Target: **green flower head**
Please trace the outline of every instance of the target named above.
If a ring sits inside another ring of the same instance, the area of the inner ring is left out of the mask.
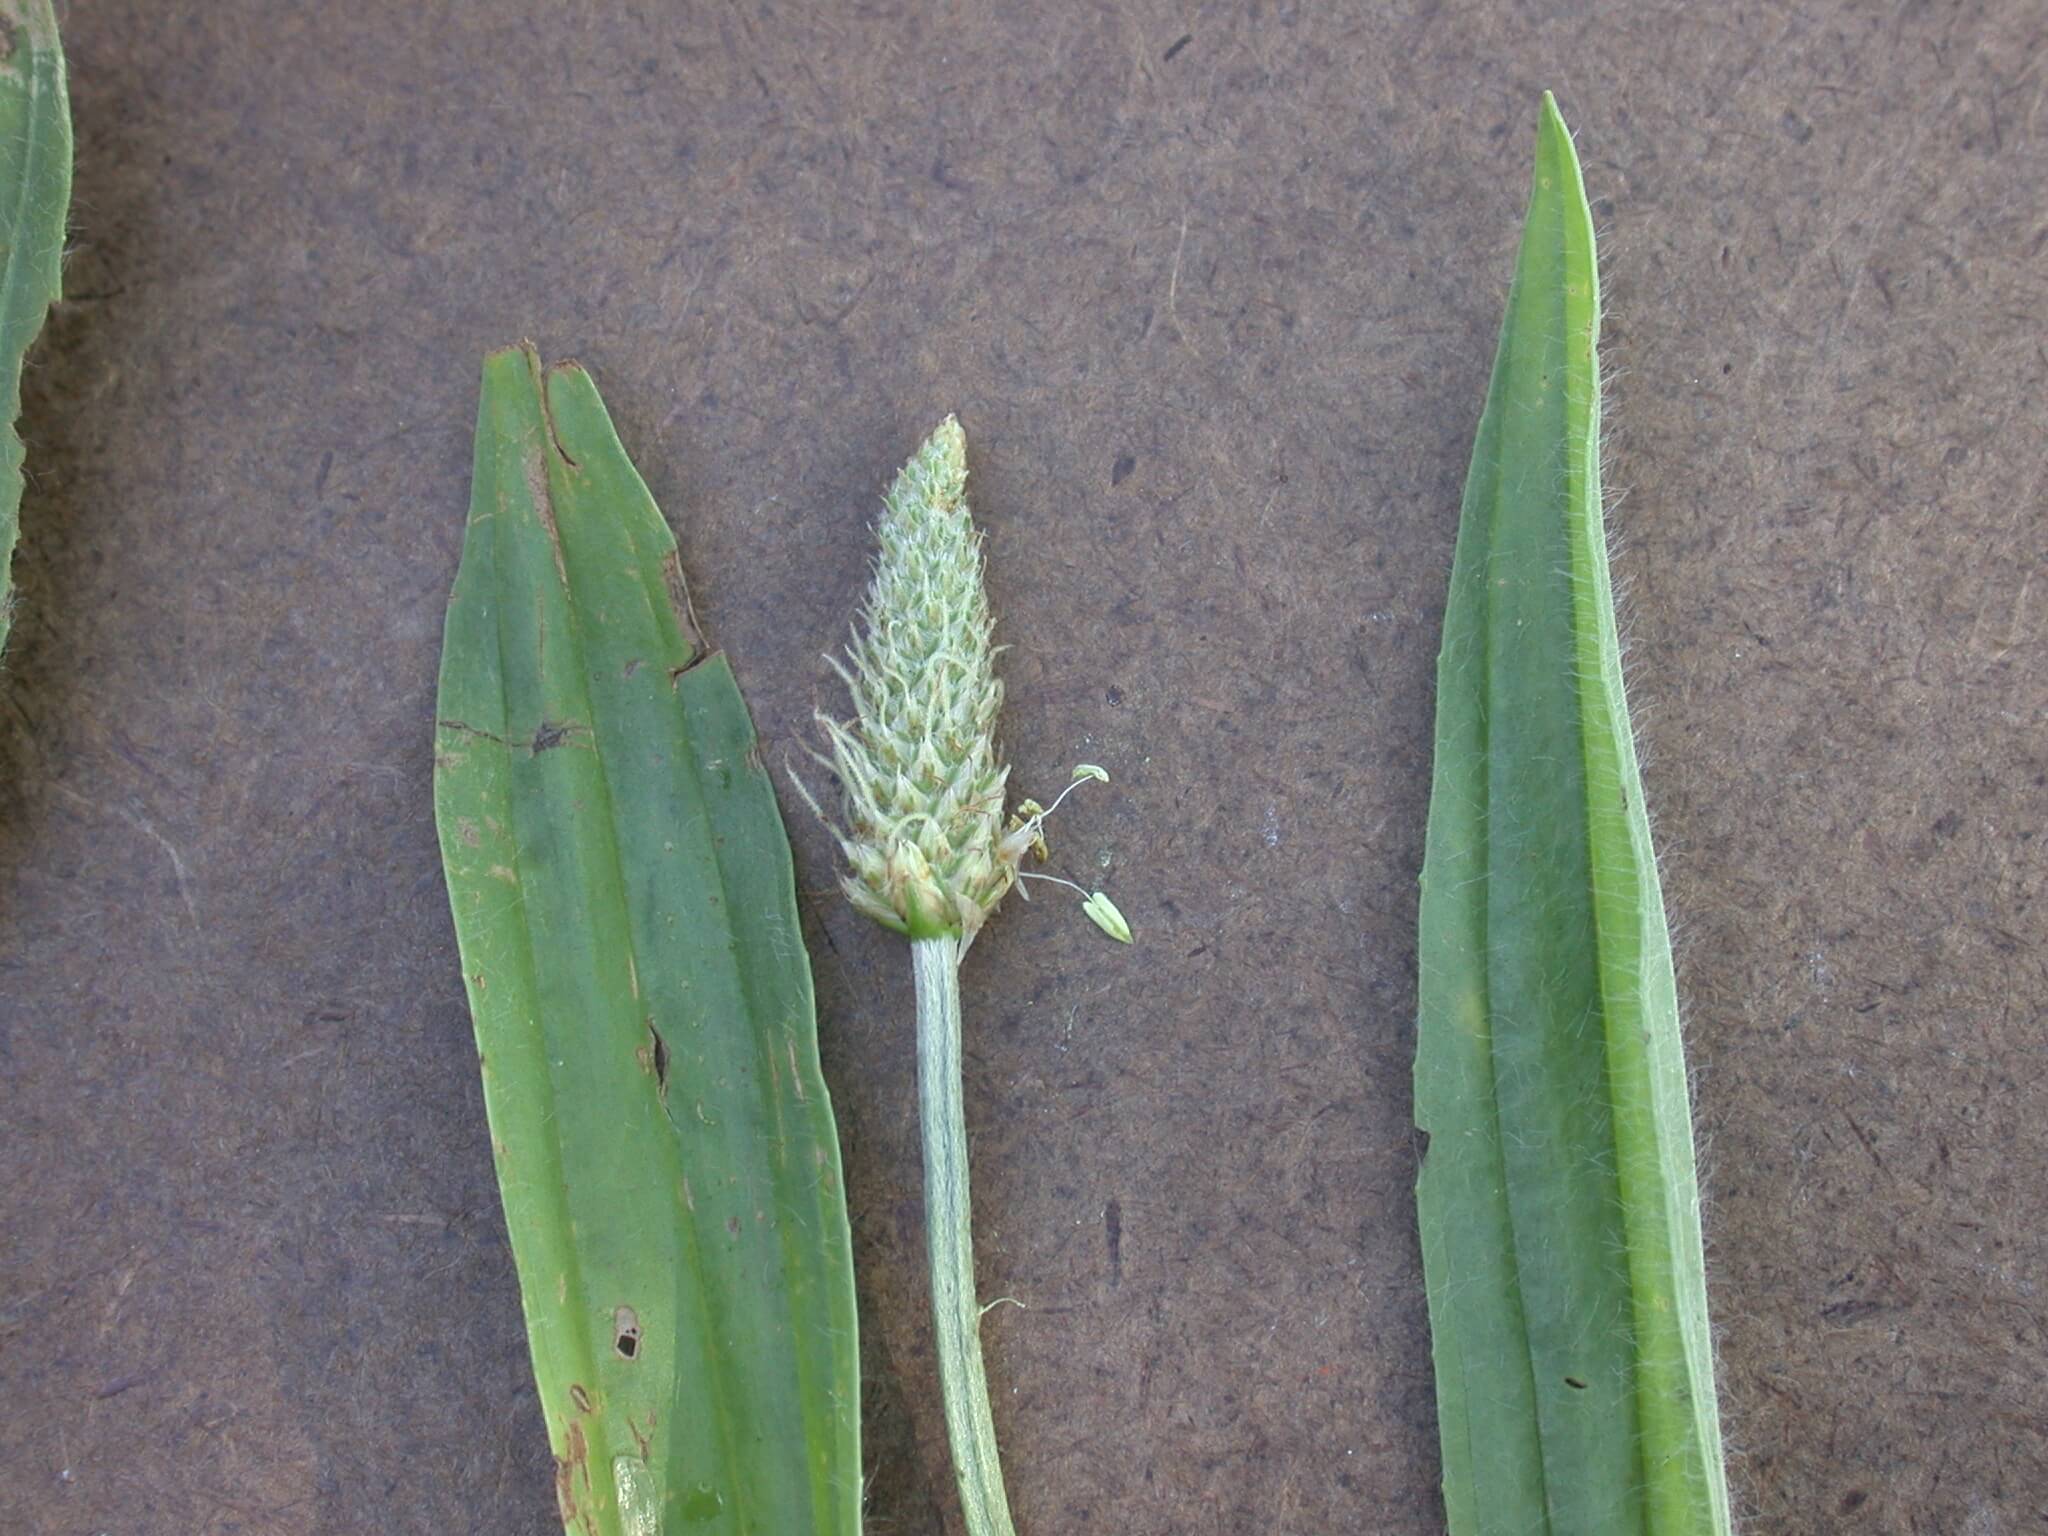
[[[1033,839],[1003,829],[1008,766],[999,760],[993,734],[1004,691],[994,672],[993,628],[984,586],[982,546],[965,497],[964,433],[949,416],[899,474],[886,497],[874,574],[844,662],[831,661],[850,691],[854,716],[845,722],[819,714],[830,751],[818,759],[836,773],[843,789],[843,824],[835,829],[850,870],[841,883],[855,907],[891,929],[917,939],[953,936],[970,940],[1012,885]]]

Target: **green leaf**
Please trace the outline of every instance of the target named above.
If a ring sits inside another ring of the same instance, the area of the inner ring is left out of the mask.
[[[674,540],[619,442],[590,377],[571,364],[547,372],[528,347],[496,353],[485,363],[470,517],[444,638],[435,775],[437,821],[473,1018],[497,1168],[566,1527],[578,1535],[857,1533],[860,1490],[856,1329],[849,1236],[833,1117],[817,1061],[812,985],[798,924],[790,852],[746,709],[723,656],[706,652],[692,621]]]
[[[11,564],[18,533],[25,449],[15,427],[21,408],[21,374],[25,354],[41,328],[49,306],[60,297],[62,260],[72,175],[72,149],[64,57],[50,0],[0,0],[0,256],[0,430],[0,646],[4,646],[11,622]]]
[[[1417,1122],[1429,1137],[1418,1187],[1450,1530],[1458,1536],[1724,1533],[1729,1523],[1714,1392],[1691,1129],[1669,941],[1624,695],[1604,538],[1599,474],[1598,291],[1592,224],[1570,135],[1546,93],[1527,226],[1464,498],[1439,664],[1436,754],[1421,902]]]

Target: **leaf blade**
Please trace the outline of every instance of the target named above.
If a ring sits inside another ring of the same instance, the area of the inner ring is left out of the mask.
[[[577,1532],[857,1530],[859,1467],[850,1248],[831,1111],[818,1070],[810,977],[797,926],[789,849],[738,689],[722,656],[707,656],[690,618],[674,543],[582,369],[542,370],[529,348],[486,361],[471,518],[445,639],[436,779],[438,820],[485,1075],[486,1099],[566,1525]]]
[[[1431,1136],[1417,1188],[1436,1360],[1447,1507],[1453,1532],[1726,1532],[1726,1498],[1714,1409],[1689,1117],[1668,942],[1622,686],[1602,523],[1599,477],[1598,287],[1590,213],[1570,136],[1546,94],[1527,223],[1464,500],[1439,664],[1437,752],[1422,893],[1416,1123]]]
[[[62,262],[72,174],[72,144],[66,65],[50,0],[0,0],[0,23],[8,50],[0,60],[0,250],[6,254],[0,264],[0,647],[4,647],[11,624],[12,559],[18,536],[26,450],[16,426],[21,410],[21,374],[26,353],[40,331],[50,306],[61,297]]]

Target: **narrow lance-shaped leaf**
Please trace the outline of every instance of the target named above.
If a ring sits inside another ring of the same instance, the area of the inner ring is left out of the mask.
[[[1598,290],[1591,220],[1570,135],[1546,94],[1527,226],[1465,493],[1439,664],[1436,755],[1421,903],[1417,1122],[1430,1136],[1417,1189],[1438,1389],[1446,1506],[1453,1536],[1725,1535],[1729,1521],[1713,1383],[1692,1138],[1669,941],[1624,695],[1604,538],[1599,473]]]
[[[589,376],[570,365],[543,374],[531,349],[510,349],[485,362],[470,520],[446,629],[437,726],[436,814],[478,1047],[493,1146],[565,1526],[577,1536],[651,1536],[660,1532],[855,1536],[859,1513],[858,1390],[850,1246],[833,1118],[818,1067],[811,981],[797,922],[790,851],[744,704],[723,656],[705,652],[692,622],[673,538],[621,446]]]
[[[18,533],[25,450],[15,426],[21,407],[21,376],[25,354],[41,328],[50,305],[60,297],[62,259],[72,175],[72,144],[64,58],[50,0],[0,0],[0,403],[0,647],[5,644],[11,621],[11,564]]]

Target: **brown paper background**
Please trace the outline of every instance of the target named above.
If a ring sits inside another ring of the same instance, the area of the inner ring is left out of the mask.
[[[732,655],[775,761],[798,751],[860,585],[880,486],[944,410],[964,420],[1007,656],[1018,787],[1041,792],[1086,758],[1117,776],[1060,813],[1054,865],[1110,891],[1141,937],[1118,951],[1059,899],[1006,909],[968,964],[968,1084],[983,1292],[1018,1296],[986,1328],[1014,1503],[1025,1536],[1440,1531],[1432,1390],[1411,1193],[1413,941],[1437,637],[1457,502],[1519,228],[1538,90],[1554,87],[1578,136],[1604,242],[1611,481],[1638,719],[1681,950],[1734,1481],[1754,1532],[2027,1533],[2048,1523],[2048,1087],[2043,1087],[2044,457],[2048,31],[2035,4],[1135,4],[103,3],[66,6],[79,146],[70,293],[32,361],[19,611],[0,692],[0,1529],[36,1535],[551,1531],[557,1529],[430,820],[430,725],[441,613],[459,545],[480,354],[524,336],[588,364],[681,540],[701,618]],[[831,899],[827,841],[791,814],[857,1233],[872,1502],[877,1536],[955,1531],[924,1315],[905,955]]]

